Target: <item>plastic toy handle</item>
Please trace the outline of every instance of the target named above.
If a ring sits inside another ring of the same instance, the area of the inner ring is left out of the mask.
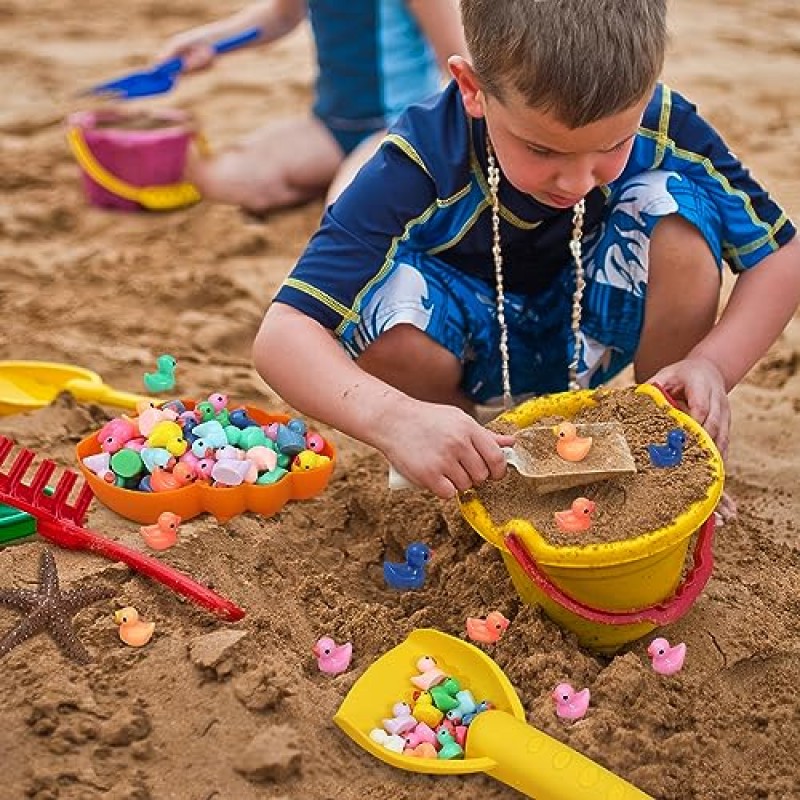
[[[219,40],[213,44],[213,49],[216,54],[223,54],[240,48],[258,40],[262,34],[262,29],[259,27],[252,27],[236,35]]]
[[[391,490],[414,489],[418,489],[418,487],[398,472],[394,466],[390,464],[388,476],[388,486]]]
[[[227,621],[234,622],[244,617],[245,612],[231,601],[217,594],[207,587],[156,559],[143,553],[126,547],[112,540],[64,520],[54,521],[37,515],[37,530],[42,537],[68,549],[86,550],[96,552],[110,560],[121,561],[136,571],[155,580],[212,612],[219,617]]]
[[[491,710],[478,715],[470,726],[466,742],[466,758],[487,757],[496,763],[496,767],[486,771],[488,775],[537,800],[653,800],[652,797],[575,750],[503,711]]]
[[[253,27],[233,36],[224,38],[212,44],[212,49],[215,54],[221,55],[235,50],[245,46],[257,40],[261,37],[262,31],[261,27]],[[160,63],[156,66],[154,71],[163,74],[171,76],[175,76],[181,73],[184,67],[184,61],[182,57],[178,56]]]
[[[668,624],[682,617],[695,602],[707,583],[713,570],[713,542],[715,527],[715,518],[713,513],[700,528],[694,551],[694,565],[672,597],[667,601],[644,608],[631,611],[608,611],[589,606],[567,595],[544,574],[516,534],[510,533],[504,539],[506,545],[523,571],[536,586],[563,607],[586,620],[598,623],[617,625],[650,622],[660,625]]]
[[[130,410],[135,410],[138,403],[143,401],[148,403],[152,402],[152,398],[116,390],[105,384],[82,380],[76,378],[66,383],[63,387],[81,401],[92,401]]]

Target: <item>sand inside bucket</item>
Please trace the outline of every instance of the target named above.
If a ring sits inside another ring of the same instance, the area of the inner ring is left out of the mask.
[[[510,469],[501,481],[488,482],[475,491],[496,526],[515,518],[529,520],[549,543],[556,546],[584,545],[630,539],[669,524],[690,505],[706,496],[713,479],[713,474],[697,438],[688,430],[681,464],[671,468],[656,468],[651,465],[647,445],[652,443],[663,444],[669,431],[676,427],[675,420],[649,397],[630,389],[598,391],[596,406],[582,410],[573,420],[577,422],[602,422],[617,421],[622,427],[637,466],[637,474],[546,494],[538,494],[531,482]],[[591,529],[581,533],[563,533],[555,524],[554,511],[569,509],[573,500],[581,495],[596,502]],[[489,424],[490,428],[507,432],[514,429],[507,422],[495,421]],[[558,423],[561,418],[547,417],[536,424]]]

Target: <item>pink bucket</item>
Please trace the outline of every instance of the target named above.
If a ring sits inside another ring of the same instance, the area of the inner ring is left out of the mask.
[[[161,187],[189,186],[181,183],[185,167],[188,148],[195,134],[190,114],[177,110],[129,113],[108,109],[109,110],[75,112],[68,119],[72,149],[82,169],[82,182],[89,203],[94,206],[125,211],[139,211],[146,207],[171,207],[162,203],[158,206],[143,203],[138,198],[137,187],[150,187],[154,191]],[[188,204],[175,202],[172,207]]]

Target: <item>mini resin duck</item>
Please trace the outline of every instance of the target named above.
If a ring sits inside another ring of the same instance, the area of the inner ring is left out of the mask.
[[[647,651],[651,659],[653,670],[659,674],[669,676],[675,674],[683,668],[686,652],[686,647],[685,643],[680,643],[672,647],[667,639],[660,637],[653,640],[649,646]]]
[[[681,429],[677,428],[669,431],[667,435],[666,444],[662,445],[652,444],[648,444],[648,451],[652,465],[657,468],[667,468],[676,466],[680,464],[682,460],[683,450],[686,440],[686,433]]]
[[[316,657],[318,666],[323,673],[334,676],[344,672],[349,668],[352,656],[352,644],[348,642],[339,646],[331,637],[323,636],[313,646],[312,651]]]
[[[439,725],[445,714],[434,706],[430,695],[427,691],[423,691],[416,694],[414,704],[412,710],[412,715],[421,723],[423,722],[433,730]]]
[[[114,621],[119,627],[118,631],[120,639],[126,644],[133,647],[140,647],[146,645],[150,640],[153,634],[155,626],[154,622],[144,622],[140,620],[137,609],[131,606],[120,609],[114,613]]]
[[[590,699],[590,692],[587,687],[577,693],[569,683],[560,683],[553,691],[552,696],[555,703],[555,708],[557,716],[562,719],[575,720],[581,719],[586,713]]]
[[[156,467],[150,475],[150,486],[152,491],[156,492],[171,491],[179,489],[193,482],[195,473],[190,465],[182,463],[177,463],[171,472]]]
[[[464,752],[461,746],[456,742],[454,737],[445,728],[440,728],[437,732],[437,739],[440,745],[437,757],[442,760],[449,760],[462,759],[464,756]]]
[[[410,706],[403,702],[396,702],[392,709],[392,718],[383,719],[382,724],[387,733],[394,735],[403,735],[415,729],[419,722],[412,716]]]
[[[580,497],[575,499],[568,510],[558,511],[554,512],[554,517],[557,527],[563,532],[571,533],[586,532],[591,526],[591,514],[596,510],[596,503],[584,497]]]
[[[391,735],[381,728],[375,728],[370,731],[369,735],[370,739],[388,750],[399,754],[404,752],[405,747],[405,739],[398,735]]]
[[[293,460],[291,464],[291,472],[303,472],[318,468],[324,465],[330,461],[330,457],[319,454],[307,449],[300,452]]]
[[[499,611],[492,611],[487,615],[485,619],[468,617],[466,621],[466,628],[468,637],[472,640],[483,643],[494,643],[498,641],[510,624],[508,619],[503,616]]]
[[[438,666],[434,658],[430,656],[424,656],[417,660],[416,667],[419,674],[411,677],[411,682],[418,688],[424,691],[428,690],[432,687],[446,680],[447,676]]]
[[[144,373],[144,383],[149,392],[155,393],[169,391],[175,388],[175,371],[177,364],[175,358],[167,354],[163,354],[158,357],[156,363],[157,371],[154,373]]]
[[[593,437],[582,437],[578,436],[576,427],[572,422],[565,421],[552,428],[557,438],[556,451],[561,458],[567,461],[574,462],[578,462],[584,459],[588,454],[592,446],[593,441]]]
[[[493,708],[493,704],[487,700],[483,700],[477,704],[474,711],[466,714],[462,718],[462,724],[468,726],[469,726],[477,715]]]
[[[407,748],[415,748],[424,742],[433,745],[437,742],[435,731],[429,725],[424,722],[418,722],[414,729],[409,731],[404,734]]]
[[[405,549],[406,559],[405,563],[400,563],[384,561],[383,570],[385,581],[390,588],[400,590],[413,590],[422,588],[426,576],[425,567],[431,556],[429,548],[421,542],[414,542]]]
[[[178,528],[181,522],[181,517],[171,512],[166,511],[160,514],[155,524],[141,526],[140,531],[141,535],[144,540],[146,545],[152,549],[160,551],[165,550],[175,545],[177,541]]]
[[[437,758],[437,752],[433,743],[425,741],[418,744],[416,747],[412,748],[407,747],[404,751],[404,754],[409,756],[421,758],[430,758],[434,759]]]

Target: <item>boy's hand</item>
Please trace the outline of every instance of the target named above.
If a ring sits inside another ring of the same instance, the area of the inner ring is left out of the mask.
[[[725,381],[720,371],[712,361],[701,357],[691,357],[667,366],[655,374],[648,382],[659,384],[679,403],[684,405],[690,415],[702,425],[714,440],[724,457],[728,448],[731,417],[729,400],[725,388]]]
[[[452,406],[412,401],[413,407],[396,416],[396,420],[388,423],[380,436],[380,448],[390,462],[407,478],[415,484],[431,491],[442,499],[451,499],[459,491],[464,491],[489,479],[500,479],[506,472],[506,461],[500,447],[513,445],[514,437],[491,432],[462,410]]]

